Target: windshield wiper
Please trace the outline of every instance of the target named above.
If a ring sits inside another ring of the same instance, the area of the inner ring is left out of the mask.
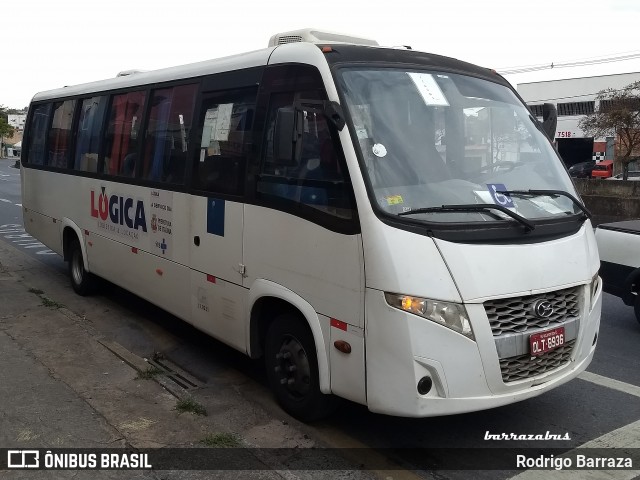
[[[426,213],[443,212],[488,212],[491,210],[497,210],[509,216],[524,226],[526,232],[532,231],[535,229],[535,225],[520,215],[500,205],[484,204],[464,204],[462,205],[443,205],[439,207],[435,207],[421,208],[404,212],[398,213],[399,216],[406,215]]]
[[[586,208],[579,200],[569,193],[561,190],[505,190],[503,191],[498,191],[495,193],[518,196],[542,196],[546,195],[551,196],[563,196],[569,198],[584,214],[587,218],[591,219],[591,214]]]

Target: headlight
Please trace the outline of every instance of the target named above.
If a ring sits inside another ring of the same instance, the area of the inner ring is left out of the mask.
[[[592,310],[594,305],[595,295],[597,292],[599,284],[599,280],[598,272],[596,272],[596,273],[592,279],[590,285],[590,306],[589,310]]]
[[[472,328],[464,305],[460,304],[427,299],[405,295],[385,292],[385,297],[388,304],[393,307],[422,317],[428,319],[453,330],[473,340],[475,340]]]

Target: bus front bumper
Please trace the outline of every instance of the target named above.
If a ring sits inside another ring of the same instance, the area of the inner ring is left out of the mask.
[[[595,296],[593,306],[584,310],[580,328],[570,361],[541,375],[510,383],[503,382],[498,356],[486,317],[482,318],[483,307],[468,308],[476,337],[475,341],[426,319],[389,307],[381,291],[367,290],[368,319],[366,333],[367,369],[367,405],[372,412],[409,417],[428,417],[477,411],[514,403],[534,397],[559,386],[574,378],[587,368],[593,358],[599,325],[602,295],[601,291]],[[423,394],[419,392],[419,382],[426,377],[421,386]],[[484,323],[488,331],[480,332]],[[432,387],[425,393],[425,385]]]

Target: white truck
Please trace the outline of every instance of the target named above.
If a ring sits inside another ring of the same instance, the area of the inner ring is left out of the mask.
[[[601,261],[600,275],[603,281],[603,288],[605,292],[621,298],[627,306],[633,305],[636,319],[640,322],[640,259],[640,220],[625,221],[598,225],[595,232]]]

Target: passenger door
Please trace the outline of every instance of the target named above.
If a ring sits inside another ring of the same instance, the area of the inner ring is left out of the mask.
[[[242,351],[246,351],[244,316],[243,262],[244,186],[247,155],[251,147],[251,134],[255,107],[256,87],[204,93],[198,121],[195,149],[196,155],[191,182],[196,193],[191,196],[191,253],[192,315],[193,323],[200,329]]]
[[[364,339],[364,263],[359,222],[350,178],[336,128],[321,111],[326,94],[318,69],[307,65],[278,65],[267,68],[259,96],[257,112],[265,116],[256,120],[265,125],[259,161],[255,167],[255,200],[245,205],[244,257],[246,269],[245,285],[250,288],[256,280],[265,279],[285,287],[310,304],[317,313],[320,326],[325,335],[324,342],[331,369],[331,387],[333,392],[355,401],[365,402]],[[295,130],[299,136],[298,155],[281,155],[280,146],[286,148],[287,136],[278,137],[276,124],[293,111],[300,122]],[[347,355],[334,348],[334,341],[347,341],[351,346],[351,354]]]

